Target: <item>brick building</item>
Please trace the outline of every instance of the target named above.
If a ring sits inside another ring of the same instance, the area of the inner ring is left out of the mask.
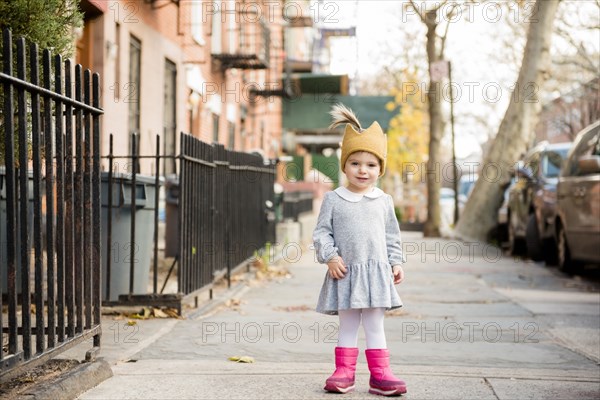
[[[600,119],[600,78],[596,78],[559,97],[544,105],[538,122],[535,128],[536,142],[546,140],[552,143],[566,142],[574,140],[578,132],[590,124]]]
[[[174,0],[115,1],[81,0],[80,7],[85,13],[85,23],[77,43],[77,62],[101,75],[101,105],[105,111],[102,128],[102,154],[108,154],[108,134],[114,134],[114,152],[123,155],[131,152],[130,133],[139,133],[139,153],[148,155],[155,154],[155,135],[160,134],[163,154],[176,155],[178,148],[178,132],[188,132],[206,142],[218,142],[238,151],[258,151],[269,157],[278,156],[281,145],[281,101],[278,94],[283,70],[282,31],[282,5],[274,2],[236,0],[214,1],[196,0],[192,1]],[[175,172],[174,160],[163,164],[162,174]],[[141,160],[141,172],[149,172],[153,161]]]

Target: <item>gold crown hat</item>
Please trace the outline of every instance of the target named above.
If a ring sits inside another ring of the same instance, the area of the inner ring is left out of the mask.
[[[353,153],[360,151],[365,151],[374,154],[380,161],[381,166],[379,176],[383,175],[385,171],[387,151],[387,137],[378,122],[373,122],[367,129],[363,129],[354,113],[348,108],[341,104],[335,105],[330,113],[333,118],[333,122],[330,126],[330,130],[342,124],[346,124],[345,131],[342,142],[341,151],[341,166],[342,172],[349,156]]]

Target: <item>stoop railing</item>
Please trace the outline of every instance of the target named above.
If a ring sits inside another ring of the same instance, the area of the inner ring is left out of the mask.
[[[87,353],[92,358],[100,345],[100,175],[100,118],[103,112],[99,105],[99,76],[63,60],[60,55],[52,57],[49,50],[43,50],[40,64],[37,44],[31,44],[27,52],[25,39],[18,39],[14,45],[10,31],[3,31],[0,82],[2,108],[0,116],[1,160],[4,165],[1,178],[0,247],[2,258],[0,268],[0,343],[0,378],[4,380],[20,371],[22,366],[32,367],[92,337],[94,348]],[[16,47],[16,61],[12,48]]]

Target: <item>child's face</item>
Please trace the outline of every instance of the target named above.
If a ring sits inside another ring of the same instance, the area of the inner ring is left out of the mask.
[[[379,160],[376,156],[368,152],[360,151],[351,154],[346,161],[344,168],[344,171],[348,179],[348,189],[354,192],[360,193],[370,191],[377,180],[380,172],[380,165]]]

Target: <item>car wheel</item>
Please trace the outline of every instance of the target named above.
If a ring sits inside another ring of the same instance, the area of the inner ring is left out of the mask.
[[[559,224],[557,228],[557,262],[559,269],[565,272],[572,272],[577,268],[577,264],[572,260],[565,231],[563,227]]]
[[[507,248],[508,246],[508,237],[507,224],[498,224],[496,230],[496,238],[502,248]]]
[[[553,266],[558,264],[558,255],[557,244],[554,239],[548,239],[543,242],[543,249],[544,259],[547,265],[551,265]]]
[[[542,246],[540,238],[539,231],[535,214],[531,214],[528,219],[526,229],[526,237],[527,253],[528,257],[535,261],[543,261]]]
[[[523,255],[523,241],[516,237],[515,233],[514,228],[510,220],[510,215],[507,223],[508,237],[508,250],[509,254],[514,255]]]

